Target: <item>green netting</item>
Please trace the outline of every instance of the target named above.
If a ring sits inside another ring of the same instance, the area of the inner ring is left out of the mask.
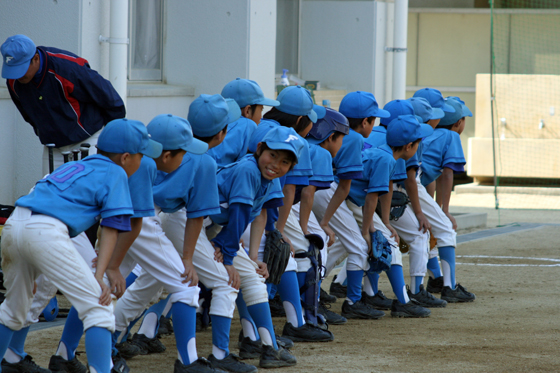
[[[560,188],[554,189],[560,185],[560,159],[557,154],[560,147],[560,0],[490,0],[491,10],[491,46],[492,60],[490,89],[491,104],[492,145],[494,177],[484,180],[495,185],[496,208],[560,208]],[[531,200],[537,193],[551,198],[539,198],[537,203]]]

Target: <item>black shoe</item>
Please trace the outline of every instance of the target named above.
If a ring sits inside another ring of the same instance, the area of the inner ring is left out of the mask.
[[[288,366],[292,366],[296,365],[297,361],[295,357],[287,350],[281,347],[276,350],[271,346],[263,345],[263,351],[261,355],[260,362],[260,367],[265,368],[275,368]]]
[[[334,335],[330,331],[321,329],[317,326],[307,323],[298,328],[294,327],[291,323],[286,323],[284,326],[282,336],[291,340],[295,342],[325,342],[334,340]]]
[[[331,283],[329,291],[331,295],[335,296],[338,298],[346,298],[347,294],[347,286],[345,286],[341,284],[335,282],[337,276],[334,276],[332,283]]]
[[[222,370],[227,372],[242,373],[253,373],[259,371],[255,366],[241,362],[239,356],[230,353],[230,354],[223,359],[219,360],[212,354],[209,356],[209,360],[213,368]]]
[[[50,359],[48,367],[49,370],[54,373],[87,373],[88,369],[75,357],[71,360],[67,360],[62,357],[57,355],[53,355]]]
[[[379,291],[373,296],[369,296],[364,292],[362,292],[362,296],[361,300],[365,303],[374,308],[378,310],[391,310],[392,299],[388,299],[381,290],[377,290]]]
[[[320,303],[318,309],[318,313],[322,315],[325,319],[327,324],[336,325],[342,325],[347,323],[347,319],[345,317],[338,314],[332,311],[330,311],[330,304],[328,304]]]
[[[328,294],[326,291],[321,288],[320,291],[320,301],[324,303],[335,303],[337,299],[337,297],[333,295]]]
[[[239,340],[238,344],[239,350],[239,357],[242,359],[252,359],[257,358],[261,355],[262,351],[262,345],[261,341],[253,341],[248,337],[243,337],[243,331],[241,331],[239,335]]]
[[[422,307],[431,308],[441,308],[446,307],[447,301],[434,297],[433,295],[424,289],[423,285],[420,285],[420,291],[416,294],[412,294],[407,284],[407,289],[408,295],[410,299],[414,299],[418,305]]]
[[[126,360],[118,354],[113,356],[112,355],[113,368],[111,369],[111,373],[129,373],[130,369],[127,365]]]
[[[282,301],[281,301],[280,297],[277,293],[276,295],[273,299],[269,299],[269,305],[272,317],[284,317],[286,316]]]
[[[160,337],[166,335],[170,335],[174,333],[173,324],[172,326],[171,318],[166,318],[166,317],[162,315],[159,320],[158,337]]]
[[[278,346],[288,350],[294,347],[294,344],[292,340],[281,336],[280,335],[275,333],[276,337],[276,341]]]
[[[441,294],[441,299],[442,299],[450,303],[466,302],[470,302],[474,301],[476,297],[473,293],[468,292],[466,288],[457,283],[455,289],[451,289],[451,288],[447,286],[443,287]]]
[[[160,340],[156,337],[150,339],[144,335],[137,333],[133,335],[132,344],[137,346],[140,350],[140,355],[146,355],[152,353],[160,353],[165,352],[166,348]]]
[[[206,359],[201,357],[194,362],[186,366],[177,359],[174,365],[174,373],[214,373],[225,372],[218,369],[213,368],[211,363]]]
[[[17,363],[9,363],[4,359],[2,359],[1,364],[1,371],[4,373],[52,373],[49,369],[42,368],[35,363],[30,355],[26,355],[24,358]]]
[[[127,340],[126,340],[121,343],[117,343],[115,347],[118,351],[121,357],[125,359],[130,359],[136,356],[141,354],[142,351],[141,351],[140,347],[139,347]]]
[[[345,300],[342,306],[342,315],[348,319],[378,319],[386,315],[383,311],[377,310],[360,300],[351,305],[349,304],[348,300]]]
[[[399,299],[394,299],[391,308],[391,317],[408,318],[422,318],[430,316],[431,312],[430,310],[422,307],[417,304],[416,301],[411,299],[407,304],[403,304],[397,300]]]
[[[431,277],[428,278],[427,287],[427,291],[431,293],[441,293],[443,288],[443,276],[441,276],[435,279]]]

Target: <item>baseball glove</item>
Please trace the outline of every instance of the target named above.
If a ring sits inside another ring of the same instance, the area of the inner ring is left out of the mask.
[[[432,250],[437,244],[437,240],[432,233],[431,227],[429,230],[430,236],[430,240],[429,242],[430,246],[430,250]]]
[[[282,235],[280,231],[276,230],[266,233],[266,237],[263,260],[267,265],[269,276],[266,282],[278,285],[288,263],[289,258],[291,254],[290,245],[282,239]]]
[[[370,264],[370,270],[379,273],[386,270],[391,269],[392,254],[392,250],[390,245],[387,239],[382,235],[381,231],[378,230],[373,233],[371,233],[372,249],[369,260]]]
[[[408,252],[410,248],[408,244],[408,243],[405,242],[402,237],[399,236],[399,247],[402,254],[403,252],[403,254]]]

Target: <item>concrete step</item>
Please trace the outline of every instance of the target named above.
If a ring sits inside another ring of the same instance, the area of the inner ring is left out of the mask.
[[[457,229],[469,229],[473,228],[486,227],[487,223],[487,213],[454,213],[452,214],[456,221],[457,225]]]
[[[505,186],[503,187],[498,187],[498,193],[509,194],[520,194],[537,195],[560,196],[560,188],[556,187],[526,187],[518,186],[520,187]],[[476,183],[470,183],[468,184],[456,185],[453,191],[457,194],[494,194],[494,186],[484,185],[480,185]]]

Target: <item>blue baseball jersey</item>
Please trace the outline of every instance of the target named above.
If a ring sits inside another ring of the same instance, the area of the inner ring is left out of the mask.
[[[379,193],[381,196],[389,191],[389,183],[394,177],[397,161],[394,159],[392,150],[386,143],[376,148],[369,148],[363,152],[363,178],[352,181],[348,198],[354,203],[359,206],[364,206],[366,195],[370,193]]]
[[[459,134],[451,130],[440,128],[436,128],[431,136],[427,137],[423,141],[421,172],[421,183],[425,186],[437,179],[442,173],[445,167],[453,169],[454,172],[464,172],[464,165],[466,164]]]
[[[332,164],[333,159],[329,151],[316,144],[309,144],[309,152],[313,171],[313,175],[309,179],[309,184],[316,186],[318,190],[329,188],[334,179]]]
[[[365,139],[366,144],[370,144],[372,148],[376,148],[382,145],[387,145],[386,135],[387,137],[387,127],[379,125],[374,127],[369,137]],[[406,172],[407,168],[406,162],[402,159],[398,159],[396,162],[395,170],[392,177],[392,181],[399,181],[404,180],[408,177]]]
[[[181,165],[177,169],[170,173],[159,171],[157,177],[154,187],[154,203],[160,207],[163,212],[170,213],[175,212],[184,207],[186,207],[188,218],[196,218],[220,213],[216,172],[217,172],[217,167],[213,158],[206,154],[199,155],[188,153],[184,155]]]
[[[70,237],[75,237],[90,227],[102,218],[108,218],[121,215],[132,216],[134,211],[130,195],[127,175],[124,169],[105,156],[96,154],[79,161],[66,163],[58,168],[51,174],[38,182],[31,193],[18,199],[15,205],[28,208],[34,212],[54,217],[68,226]]]
[[[140,167],[135,173],[129,177],[128,182],[132,204],[134,209],[134,214],[131,218],[140,218],[155,215],[153,200],[153,186],[156,180],[157,174],[157,167],[155,161],[151,158],[143,155]]]
[[[348,135],[344,136],[342,145],[337,154],[333,159],[333,172],[337,177],[339,179],[358,179],[363,177],[362,173],[363,169],[361,155],[364,144],[364,137],[350,128]]]
[[[234,122],[227,125],[227,133],[222,143],[206,152],[217,162],[218,167],[222,167],[229,164],[236,162],[246,155],[249,147],[249,142],[254,132],[257,128],[256,124],[253,120],[243,117]]]

